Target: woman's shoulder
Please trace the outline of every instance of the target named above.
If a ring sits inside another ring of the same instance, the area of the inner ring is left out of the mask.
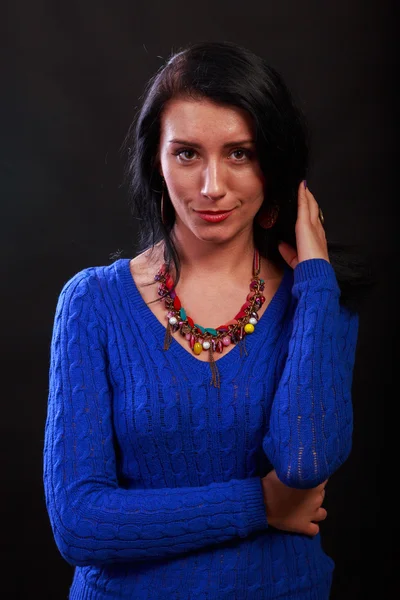
[[[100,280],[111,276],[111,270],[115,267],[115,263],[111,263],[113,264],[105,265],[87,266],[77,271],[64,280],[61,287],[60,295],[69,295],[74,294],[83,289],[90,288],[92,289],[96,287],[96,283]]]
[[[137,289],[143,296],[148,288],[149,281],[154,280],[155,269],[159,268],[160,253],[159,248],[155,247],[144,251],[133,258],[116,258],[109,264],[92,265],[80,269],[64,281],[59,296],[59,303],[68,304],[72,303],[89,302],[94,304],[98,311],[106,310],[108,304],[121,304],[117,297],[125,293],[130,297],[137,294]]]
[[[72,310],[74,306],[80,306],[82,303],[95,305],[98,309],[106,303],[108,298],[110,298],[116,294],[118,289],[117,282],[124,270],[126,270],[129,259],[123,258],[119,258],[108,264],[92,265],[84,267],[76,271],[62,282],[58,295],[58,308],[62,307],[65,309]]]

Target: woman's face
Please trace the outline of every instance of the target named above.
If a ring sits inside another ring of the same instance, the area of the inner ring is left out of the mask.
[[[176,98],[168,102],[162,114],[159,154],[159,165],[176,213],[176,228],[190,230],[197,238],[205,241],[220,242],[229,240],[245,229],[253,229],[253,219],[263,202],[265,181],[257,158],[252,119],[246,111],[230,105],[218,105],[207,99],[199,100]],[[233,211],[223,220],[216,221],[216,211]],[[207,211],[215,215],[208,218],[201,211]]]

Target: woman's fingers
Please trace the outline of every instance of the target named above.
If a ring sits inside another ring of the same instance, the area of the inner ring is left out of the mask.
[[[307,528],[306,534],[313,536],[317,535],[319,532],[319,527],[317,524],[313,523],[309,523],[308,527]]]
[[[317,510],[315,521],[319,521],[318,522],[326,519],[327,517],[327,510],[321,507]]]
[[[311,191],[307,188],[304,192],[306,197],[308,201],[309,212],[311,221],[314,225],[318,224],[319,218],[319,206],[314,196]]]
[[[310,213],[309,202],[303,180],[298,187],[298,212],[297,216],[299,221],[307,222],[310,221],[310,217],[311,217]]]
[[[324,259],[329,262],[329,256],[326,237],[324,228],[319,218],[319,206],[314,196],[308,189],[304,189],[303,181],[301,182],[298,191],[298,213],[295,226],[296,244],[297,255],[294,264],[307,260],[318,258]],[[285,260],[287,261],[288,250],[282,246]],[[280,246],[279,249],[282,254]]]
[[[279,242],[278,247],[279,251],[284,259],[291,268],[293,269],[297,266],[298,262],[297,255],[297,251],[290,245],[286,242]]]

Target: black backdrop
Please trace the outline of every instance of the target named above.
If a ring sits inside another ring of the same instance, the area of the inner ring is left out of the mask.
[[[389,452],[384,445],[384,414],[392,414],[393,392],[394,341],[398,331],[395,278],[398,257],[395,177],[396,103],[394,83],[398,68],[395,56],[396,3],[352,1],[320,2],[316,0],[265,2],[226,0],[219,2],[108,2],[101,0],[60,2],[9,0],[3,13],[1,92],[1,221],[3,315],[1,357],[4,370],[2,390],[3,494],[7,500],[2,520],[5,527],[3,565],[15,572],[8,598],[66,599],[73,569],[61,558],[53,540],[45,507],[42,484],[42,455],[47,398],[49,346],[57,296],[66,280],[83,267],[109,263],[110,254],[120,249],[127,258],[135,253],[137,225],[131,221],[122,179],[124,165],[120,148],[147,80],[172,50],[198,40],[230,40],[248,47],[263,56],[281,72],[310,119],[313,135],[313,159],[307,182],[323,209],[329,239],[363,245],[379,269],[380,282],[362,310],[353,388],[355,423],[353,450],[349,460],[329,481],[325,505],[330,516],[322,526],[324,548],[337,562],[332,598],[341,600],[370,597],[392,598],[389,586],[399,557],[384,538],[396,539],[399,529],[393,497],[394,470],[387,467]]]

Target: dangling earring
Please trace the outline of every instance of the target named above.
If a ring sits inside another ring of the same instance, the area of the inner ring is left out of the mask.
[[[268,229],[272,227],[275,223],[278,217],[279,211],[279,205],[273,205],[270,209],[264,211],[257,217],[257,221],[260,226],[264,229]]]
[[[160,206],[161,214],[161,218],[162,222],[165,227],[168,225],[168,220],[166,212],[166,202],[164,198],[165,188],[166,190],[165,181],[163,177],[162,179],[162,185],[161,204],[161,208]]]

